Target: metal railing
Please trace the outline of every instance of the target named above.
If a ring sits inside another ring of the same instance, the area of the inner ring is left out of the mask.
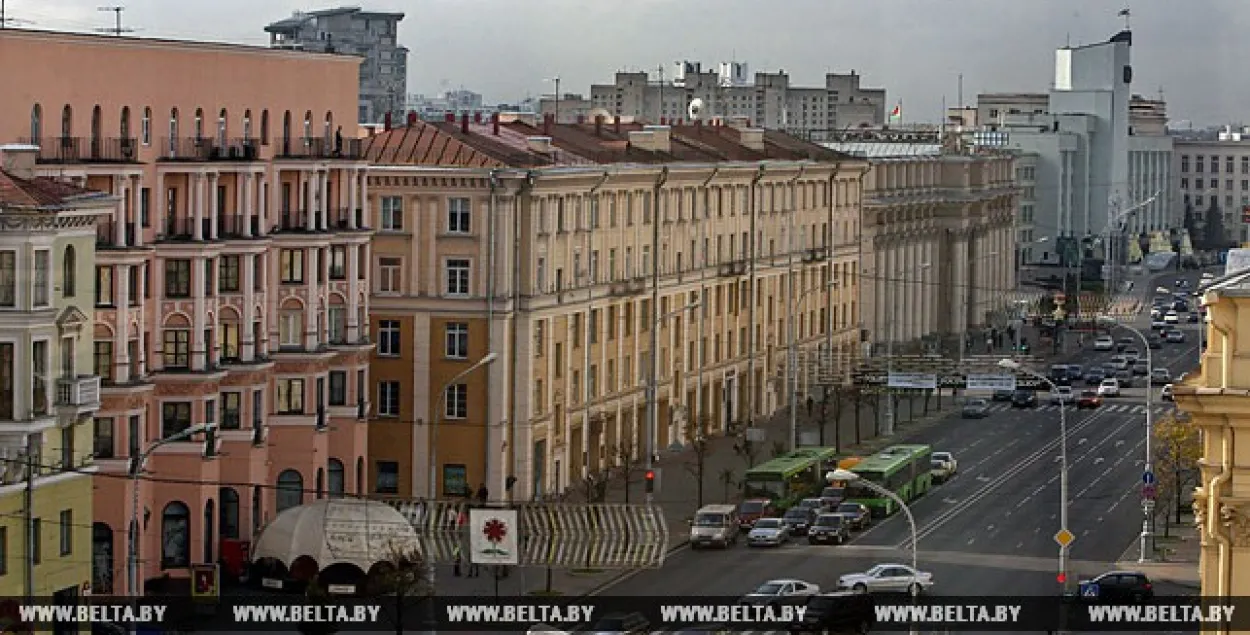
[[[223,141],[206,137],[192,137],[188,138],[164,138],[160,147],[159,160],[166,161],[255,161],[260,159],[260,141],[256,139],[228,139]]]
[[[368,229],[365,223],[364,210],[360,208],[353,209],[346,207],[341,207],[330,210],[329,215],[329,227],[335,230],[350,230],[352,224],[348,221],[354,218],[354,225],[355,229],[360,230]]]
[[[231,214],[219,216],[219,236],[228,238],[241,237],[260,237],[260,219],[258,215]]]
[[[195,219],[191,217],[172,216],[165,219],[165,227],[163,233],[157,236],[157,241],[186,241],[193,240],[195,233]],[[201,218],[201,240],[207,240],[211,235],[211,220],[207,218]]]
[[[346,139],[340,138],[328,139],[311,137],[280,139],[276,148],[275,158],[284,159],[338,159],[355,160],[363,158],[363,139]]]
[[[274,232],[283,233],[317,231],[326,231],[325,221],[324,217],[313,218],[313,229],[309,229],[310,212],[306,210],[288,210],[280,210],[276,224],[273,229]]]
[[[23,139],[21,142],[39,146],[39,152],[36,159],[37,163],[46,164],[115,163],[138,163],[138,140],[130,137],[112,138],[54,137],[35,139]]]
[[[136,244],[136,233],[137,229],[136,224],[132,222],[128,222],[124,224],[123,233],[123,243],[119,245],[116,237],[117,223],[113,221],[103,221],[96,224],[96,244],[97,248],[120,248]]]

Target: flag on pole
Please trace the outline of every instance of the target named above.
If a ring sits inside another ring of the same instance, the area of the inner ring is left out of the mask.
[[[890,120],[901,120],[902,116],[901,105],[900,101],[891,112],[889,116]]]

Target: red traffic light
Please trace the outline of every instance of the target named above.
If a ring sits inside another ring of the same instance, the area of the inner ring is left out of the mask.
[[[651,481],[655,479],[655,472],[650,470],[645,473],[645,479],[649,481]]]
[[[1058,583],[1062,584],[1066,582],[1066,575],[1063,573],[1059,573],[1056,577]]]

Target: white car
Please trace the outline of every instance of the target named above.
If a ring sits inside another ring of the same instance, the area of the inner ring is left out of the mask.
[[[865,572],[840,576],[838,584],[839,590],[850,590],[859,592],[878,593],[882,592],[889,593],[905,592],[918,596],[934,584],[931,574],[915,570],[909,566],[900,564],[878,564]]]
[[[782,598],[817,595],[820,591],[820,586],[802,580],[794,579],[777,579],[765,582],[739,600],[739,604],[771,604],[778,603]]]
[[[1058,386],[1054,392],[1052,392],[1051,403],[1054,405],[1075,404],[1075,396],[1071,386]]]
[[[1104,380],[1099,386],[1097,392],[1099,397],[1120,397],[1120,384],[1118,380],[1113,378],[1109,378]]]
[[[1115,344],[1112,337],[1104,335],[1105,336],[1100,336],[1095,340],[1094,347],[1096,351],[1107,351],[1114,350]]]
[[[747,537],[747,546],[780,546],[790,541],[790,528],[781,518],[761,518],[755,522]]]
[[[1164,401],[1174,401],[1173,384],[1168,384],[1163,386],[1160,392],[1160,399]]]
[[[941,462],[948,472],[951,477],[957,472],[957,462],[952,453],[943,451],[941,452],[932,452],[931,457],[932,460]]]
[[[1164,314],[1163,321],[1166,325],[1175,325],[1179,323],[1179,316],[1177,312],[1173,310],[1171,310]]]

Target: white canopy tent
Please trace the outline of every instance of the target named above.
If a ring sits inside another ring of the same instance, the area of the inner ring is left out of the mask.
[[[254,560],[273,558],[289,568],[298,559],[305,556],[315,561],[320,570],[335,564],[352,564],[367,574],[376,563],[393,561],[398,556],[409,556],[422,552],[420,540],[410,521],[392,507],[382,502],[359,499],[336,498],[319,500],[283,511],[265,527],[255,543],[252,555]]]

